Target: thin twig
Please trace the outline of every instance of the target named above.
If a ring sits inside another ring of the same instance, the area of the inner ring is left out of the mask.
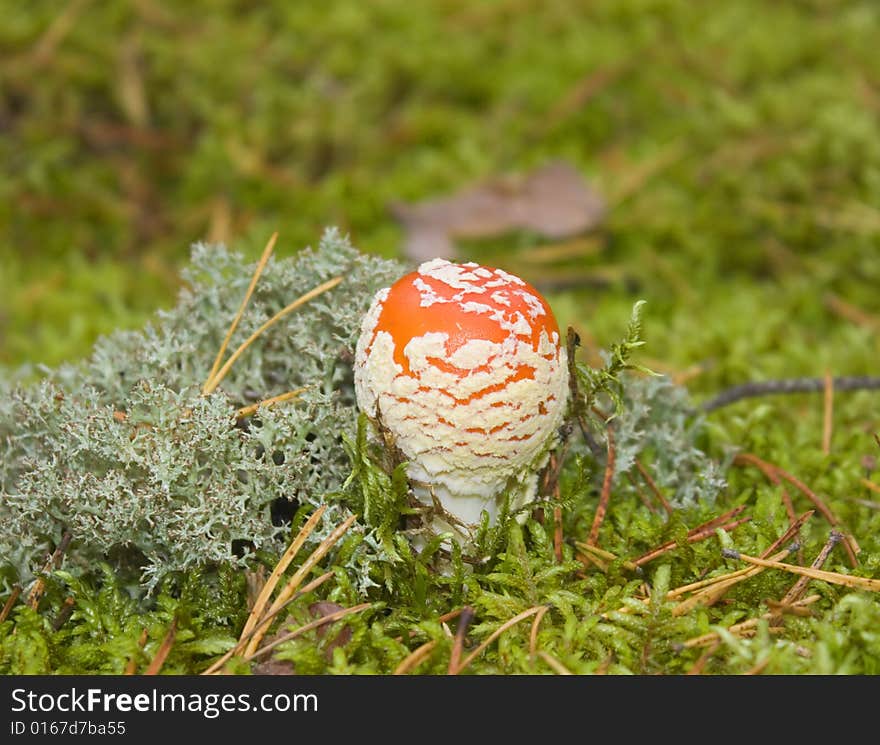
[[[745,505],[741,505],[718,517],[712,519],[688,531],[687,538],[688,543],[698,542],[715,534],[716,529],[721,528],[729,531],[751,519],[747,517],[733,522],[725,522],[740,514],[745,509]],[[640,566],[679,546],[676,541],[669,541],[633,560],[635,566]]]
[[[700,408],[704,412],[711,412],[744,399],[768,395],[822,392],[825,388],[825,379],[821,378],[799,378],[752,382],[734,386],[723,391],[713,398],[703,403]],[[880,389],[880,377],[872,376],[841,376],[832,378],[834,390],[841,391],[874,390]]]
[[[815,512],[811,510],[806,512],[801,516],[778,538],[761,554],[762,559],[770,557],[782,546],[790,542],[799,533],[800,529]],[[667,595],[667,599],[673,599],[687,593],[696,591],[730,578],[750,573],[750,568],[740,570],[724,575],[706,579],[671,590]],[[788,548],[777,557],[782,558],[791,552]]]
[[[716,530],[722,530],[729,532],[750,521],[751,517],[748,516],[719,526],[708,527],[691,533],[687,536],[687,543],[696,543],[707,539],[716,535]],[[637,566],[641,566],[646,563],[678,547],[678,542],[671,541],[638,558],[634,562]]]
[[[833,409],[834,387],[833,379],[829,371],[826,371],[824,382],[823,411],[823,420],[822,451],[824,455],[829,455],[831,450],[831,445],[833,421]]]
[[[54,568],[59,568],[61,564],[61,559],[72,539],[72,535],[69,531],[65,531],[58,545],[51,555],[48,556],[40,574],[28,594],[27,603],[31,609],[36,610],[45,591],[46,575]]]
[[[70,617],[73,611],[76,602],[74,597],[70,596],[65,598],[62,606],[52,624],[52,631],[58,632]]]
[[[3,607],[2,611],[0,611],[0,623],[4,622],[8,617],[15,603],[21,594],[22,588],[17,584],[12,590],[9,597]]]
[[[782,605],[791,605],[801,599],[809,584],[811,578],[802,576],[796,581],[779,602]],[[836,531],[831,531],[828,540],[820,552],[811,564],[811,568],[815,569],[819,569],[823,566],[834,547],[843,539],[843,535]],[[782,613],[780,612],[771,617],[771,624],[777,624],[782,622]]]
[[[776,476],[787,481],[804,494],[816,507],[830,525],[834,528],[839,524],[839,520],[819,496],[803,482],[777,465],[769,463],[750,453],[739,453],[733,458],[733,463],[738,465],[749,464],[756,466],[766,474],[771,472]],[[852,566],[858,566],[857,557],[849,536],[845,536],[844,546]]]
[[[613,429],[609,426],[607,429],[607,456],[606,465],[602,489],[587,544],[596,546],[598,542],[599,531],[604,519],[610,497],[612,481],[614,473],[614,466],[616,457],[615,452]]]
[[[635,466],[646,483],[665,510],[669,515],[673,514],[674,509],[669,501],[664,496],[653,478],[647,469],[637,456],[635,460]]]
[[[137,652],[127,661],[124,673],[126,675],[135,675],[137,668],[138,654]],[[137,646],[142,651],[148,640],[148,630],[145,626],[142,630],[137,642]]]

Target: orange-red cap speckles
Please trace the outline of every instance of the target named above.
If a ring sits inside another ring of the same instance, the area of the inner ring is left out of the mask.
[[[355,388],[359,406],[371,418],[379,417],[408,461],[408,474],[416,494],[430,505],[432,492],[449,512],[468,524],[478,523],[483,508],[495,518],[498,496],[507,490],[522,504],[533,499],[539,470],[554,445],[567,400],[568,376],[565,350],[553,312],[540,294],[523,280],[499,269],[434,259],[377,293],[363,321],[355,362]]]

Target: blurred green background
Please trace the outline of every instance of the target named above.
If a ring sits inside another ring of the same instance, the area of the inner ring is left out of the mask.
[[[715,371],[701,378],[709,389],[756,374],[867,373],[878,352],[875,319],[880,309],[880,5],[876,0],[617,0],[371,1],[285,2],[132,0],[128,2],[3,0],[0,46],[0,367],[59,362],[83,356],[96,335],[118,327],[135,327],[175,297],[179,268],[196,240],[222,241],[255,257],[272,231],[280,231],[280,256],[316,242],[325,225],[339,225],[365,251],[399,257],[403,235],[387,205],[443,195],[497,174],[520,172],[559,157],[573,163],[610,203],[609,215],[584,246],[552,253],[539,236],[520,234],[468,246],[468,257],[517,268],[532,281],[552,289],[554,277],[584,277],[583,287],[552,294],[562,322],[577,322],[590,341],[616,339],[634,299],[647,298],[648,355],[679,371],[695,363]]]

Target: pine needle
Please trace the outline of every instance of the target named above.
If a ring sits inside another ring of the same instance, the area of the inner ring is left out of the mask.
[[[343,276],[338,276],[319,285],[298,298],[279,311],[263,324],[244,342],[237,348],[213,377],[206,384],[203,389],[203,394],[207,395],[213,392],[228,373],[234,363],[253,342],[268,329],[291,312],[318,296],[332,289],[342,282]]]
[[[248,288],[237,313],[232,322],[222,343],[203,388],[203,395],[212,392],[207,389],[217,373],[230,340],[239,322],[254,291],[259,278],[268,262],[278,236],[277,230],[271,236],[265,247],[262,255],[257,265]]]
[[[729,627],[725,629],[732,634],[740,637],[753,635],[760,621],[770,619],[772,613],[767,613],[758,618],[752,618]],[[721,642],[721,634],[713,631],[687,640],[682,644],[683,648],[689,648],[709,646],[715,646]],[[819,600],[820,595],[812,595],[792,605],[793,607],[802,608],[809,606]],[[771,627],[767,630],[771,633],[778,633],[782,629],[778,627]]]
[[[559,675],[573,675],[573,673],[564,666],[560,661],[553,657],[548,653],[542,650],[538,650],[537,655],[539,657]]]
[[[263,647],[246,656],[244,659],[247,663],[261,656],[275,648],[281,644],[296,638],[307,632],[336,621],[346,616],[363,611],[373,606],[373,603],[366,602],[352,607],[339,610],[322,617],[279,637]]]
[[[535,657],[537,646],[537,636],[540,623],[546,613],[550,610],[550,606],[543,606],[542,610],[538,612],[533,620],[530,636],[530,643],[529,647],[530,651],[530,655],[533,659]]]
[[[870,490],[876,493],[880,493],[880,485],[874,483],[865,478],[861,478],[860,481],[861,484]]]
[[[880,580],[859,577],[822,570],[763,559],[743,554],[733,550],[725,550],[724,555],[734,559],[738,559],[757,566],[768,568],[775,568],[830,583],[873,592],[880,592]]]
[[[304,386],[258,402],[239,409],[235,414],[235,419],[242,419],[256,413],[259,408],[271,406],[275,404],[294,399],[298,397],[310,387]]]
[[[681,602],[672,609],[672,616],[678,616],[683,615],[699,605],[709,606],[714,603],[733,586],[760,573],[766,567],[751,567],[745,570],[741,570],[717,577],[713,583]],[[786,549],[773,556],[774,559],[782,558],[790,554],[791,550]]]
[[[539,605],[528,609],[507,621],[495,631],[470,654],[461,664],[455,672],[456,675],[461,672],[493,642],[499,637],[508,629],[523,620],[542,611],[541,610],[547,606]]]
[[[309,536],[314,530],[327,508],[326,504],[321,506],[313,513],[302,527],[293,541],[279,560],[261,590],[248,617],[241,633],[240,640],[250,633],[264,615],[264,611],[279,580]]]
[[[352,514],[327,537],[321,543],[309,556],[298,569],[293,576],[281,590],[269,609],[268,613],[274,615],[296,592],[303,580],[314,567],[339,540],[351,526],[357,518],[357,514]],[[256,649],[265,633],[265,629],[255,633],[245,649],[246,656],[254,655]]]
[[[333,576],[335,572],[331,571],[324,574],[302,587],[297,593],[274,612],[265,614],[258,624],[247,634],[242,636],[238,643],[202,673],[204,675],[215,674],[230,659],[241,652],[254,635],[267,627],[278,614],[283,609],[303,596],[311,592]]]
[[[414,669],[429,656],[437,644],[437,640],[431,640],[421,645],[407,656],[395,669],[392,674],[395,675],[404,675]]]

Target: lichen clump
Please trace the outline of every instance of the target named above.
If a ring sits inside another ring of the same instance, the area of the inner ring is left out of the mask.
[[[336,230],[328,230],[317,250],[305,249],[289,259],[270,259],[235,336],[243,339],[292,300],[336,275],[345,277],[336,289],[317,297],[262,335],[237,361],[216,392],[204,397],[200,390],[254,270],[223,246],[195,245],[178,302],[141,331],[120,331],[99,341],[87,361],[47,371],[42,381],[5,390],[0,398],[0,576],[5,584],[29,582],[66,531],[73,537],[64,559],[67,571],[83,574],[108,559],[124,574],[128,572],[147,590],[170,573],[212,564],[243,564],[256,550],[277,550],[287,539],[286,519],[299,507],[329,504],[317,541],[349,513],[337,495],[352,469],[340,436],[356,428],[351,362],[360,319],[375,292],[404,272],[399,263],[359,253]],[[260,408],[255,416],[237,418],[238,409],[300,387],[306,389],[296,401]],[[360,553],[351,558],[356,577],[368,583],[366,565],[370,542],[367,535]]]

